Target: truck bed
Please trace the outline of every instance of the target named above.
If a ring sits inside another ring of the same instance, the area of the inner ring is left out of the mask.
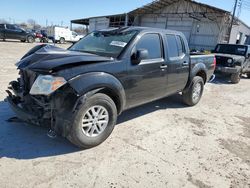
[[[197,64],[200,64],[200,66],[204,66],[205,64],[206,68],[205,66],[204,68],[207,73],[207,82],[211,78],[214,72],[216,64],[215,56],[212,54],[206,55],[196,54],[192,54],[191,56],[190,54],[191,63],[191,67],[190,67],[193,72],[195,70],[193,70],[196,65],[197,67]]]

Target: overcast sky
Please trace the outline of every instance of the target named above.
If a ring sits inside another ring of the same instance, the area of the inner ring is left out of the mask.
[[[27,0],[23,1],[19,0],[6,0],[0,2],[0,17],[12,22],[19,23],[31,18],[35,20],[40,24],[45,25],[47,20],[48,24],[69,25],[71,19],[75,19],[94,16],[106,15],[129,12],[134,9],[153,1],[151,0],[127,0],[123,1],[119,0],[68,0],[45,0],[41,1],[33,0]],[[221,8],[229,11],[233,11],[234,0],[197,0],[197,1]],[[240,18],[246,23],[250,26],[250,10],[244,9],[243,8]],[[247,1],[249,2],[250,0],[243,0],[243,2]]]

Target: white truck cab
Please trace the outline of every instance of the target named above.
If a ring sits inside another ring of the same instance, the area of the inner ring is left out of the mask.
[[[53,27],[49,27],[47,31],[49,36],[54,38],[55,42],[65,43],[66,42],[76,42],[80,40],[80,39],[84,37],[83,35],[78,35],[76,32],[72,31],[68,28],[56,26],[51,26]]]

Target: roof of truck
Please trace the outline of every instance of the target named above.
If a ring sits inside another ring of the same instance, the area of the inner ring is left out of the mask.
[[[165,29],[156,28],[148,27],[131,26],[130,26],[128,27],[112,28],[100,30],[101,31],[105,32],[106,30],[107,32],[111,31],[109,32],[114,31],[128,31],[135,30],[139,31],[154,32],[161,32],[168,33],[179,34],[183,34],[183,33],[178,31]]]

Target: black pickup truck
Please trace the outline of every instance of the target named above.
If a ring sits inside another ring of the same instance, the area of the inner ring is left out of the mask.
[[[217,64],[216,68],[216,72],[228,76],[229,74],[232,83],[236,84],[240,82],[241,76],[242,74],[246,74],[249,79],[250,77],[250,47],[249,45],[245,45],[225,44],[218,44],[213,52],[215,55]]]
[[[187,42],[183,34],[175,31],[136,27],[126,27],[124,28],[93,32],[66,50],[49,45],[43,45],[37,46],[30,50],[17,64],[21,77],[10,83],[7,100],[18,118],[35,125],[49,125],[51,130],[67,138],[76,145],[82,148],[90,148],[103,142],[111,133],[116,123],[117,116],[126,110],[182,91],[184,102],[188,105],[192,106],[197,104],[202,96],[204,85],[214,73],[215,65],[215,55],[204,55],[190,56]]]
[[[35,40],[35,33],[27,31],[14,24],[0,24],[0,39],[4,40],[9,39],[13,39],[20,40],[22,42],[26,42],[33,43]]]

